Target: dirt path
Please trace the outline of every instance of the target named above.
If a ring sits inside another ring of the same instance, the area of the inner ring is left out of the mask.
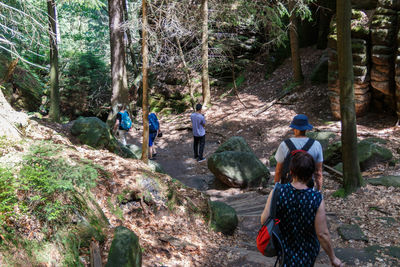
[[[267,82],[264,78],[264,73],[249,69],[245,82],[240,91],[240,98],[247,108],[240,104],[237,97],[229,96],[222,99],[216,96],[212,106],[204,111],[207,122],[205,154],[206,158],[213,153],[220,144],[229,137],[237,135],[244,137],[261,161],[269,166],[269,158],[283,139],[290,136],[291,132],[288,126],[293,116],[298,113],[306,113],[317,130],[330,131],[340,134],[340,122],[333,121],[329,108],[329,102],[325,85],[319,86],[311,85],[307,79],[304,86],[296,88],[294,92],[265,112],[255,117],[253,113],[269,103],[284,89],[288,86],[291,75],[291,69],[290,60],[286,60],[281,67],[272,74]],[[259,226],[259,218],[266,200],[266,196],[255,191],[249,191],[225,187],[214,180],[214,176],[209,172],[206,162],[198,163],[193,159],[192,144],[192,132],[186,129],[191,126],[189,117],[191,112],[187,110],[185,114],[165,116],[160,119],[164,136],[156,141],[157,147],[157,160],[169,175],[179,180],[188,186],[205,192],[214,200],[224,201],[236,209],[240,221],[236,237],[240,241],[241,247],[234,249],[241,256],[239,260],[232,262],[231,266],[268,266],[264,257],[260,258],[255,246],[255,239]],[[345,248],[338,252],[343,257],[351,257],[346,261],[350,265],[363,264],[363,259],[355,259],[351,256],[368,244],[357,242],[350,243],[341,239],[335,230],[338,225],[353,221],[348,216],[352,216],[352,211],[366,218],[366,228],[373,239],[381,234],[373,229],[373,222],[369,221],[370,210],[356,210],[345,212],[340,205],[358,205],[351,202],[360,199],[369,203],[373,203],[377,196],[369,195],[368,189],[357,193],[353,199],[338,202],[332,195],[339,187],[339,183],[324,171],[324,194],[327,204],[327,212],[332,236],[335,246]],[[399,151],[395,148],[400,146],[400,129],[392,127],[396,122],[396,117],[385,114],[371,113],[358,120],[358,131],[361,138],[373,136],[388,139],[397,158]],[[304,73],[306,77],[310,75],[322,52],[316,52],[311,49],[304,49],[302,60]],[[370,172],[376,175],[383,173],[399,174],[399,169],[395,167],[390,169],[386,166],[378,166]],[[128,141],[140,145],[141,141],[141,131],[133,131]],[[327,256],[322,251],[317,261],[320,265],[329,263]],[[399,246],[399,240],[388,238],[386,244]],[[400,199],[400,190],[394,190],[394,194]],[[379,192],[385,194],[385,188],[379,188]],[[400,225],[399,221],[394,228]]]

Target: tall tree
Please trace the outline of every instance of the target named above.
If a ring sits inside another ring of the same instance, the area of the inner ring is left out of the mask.
[[[293,78],[295,82],[302,82],[303,80],[303,76],[302,72],[300,55],[299,50],[298,26],[298,19],[296,15],[296,0],[289,0],[290,23],[289,27],[290,43],[291,52],[291,56],[293,71]]]
[[[203,101],[203,105],[207,105],[210,104],[211,100],[210,87],[209,81],[208,60],[208,0],[202,0],[201,10],[202,12],[202,87]]]
[[[337,43],[338,61],[340,92],[340,106],[342,129],[342,151],[343,173],[343,185],[346,193],[350,193],[354,191],[362,185],[362,178],[360,170],[357,152],[357,136],[356,119],[354,95],[354,80],[351,39],[351,3],[347,0],[337,0]]]
[[[57,33],[57,18],[56,5],[55,0],[47,0],[47,6],[49,22],[50,47],[50,107],[49,116],[52,121],[60,121],[60,107],[59,84],[59,79],[58,56]]]
[[[113,124],[115,117],[118,112],[117,104],[122,104],[126,107],[129,103],[128,96],[128,88],[126,66],[126,56],[124,40],[123,17],[123,10],[124,0],[108,0],[109,18],[110,38],[111,60],[112,95],[111,100],[111,108],[112,108],[107,120],[109,125]]]
[[[149,125],[148,116],[149,112],[148,103],[148,68],[149,64],[148,57],[148,44],[147,29],[148,25],[147,10],[147,0],[142,0],[142,57],[143,61],[142,68],[142,84],[143,82],[142,90],[143,88],[142,96],[143,102],[142,100],[143,118],[143,132],[142,155],[142,160],[146,163],[148,163],[148,155],[149,133]]]

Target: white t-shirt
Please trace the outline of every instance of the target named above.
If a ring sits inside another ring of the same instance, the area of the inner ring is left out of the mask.
[[[308,151],[308,152],[314,159],[315,163],[318,163],[323,162],[323,153],[321,144],[316,140]],[[289,149],[284,141],[279,145],[279,146],[277,151],[275,155],[275,159],[276,159],[278,163],[283,163],[286,156],[289,151]],[[301,149],[307,142],[309,138],[307,137],[303,137],[299,138],[289,138],[297,149]]]

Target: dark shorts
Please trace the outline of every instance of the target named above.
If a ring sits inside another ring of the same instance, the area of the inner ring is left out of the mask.
[[[157,135],[157,132],[153,132],[155,133],[149,133],[149,147],[152,147],[155,139]]]

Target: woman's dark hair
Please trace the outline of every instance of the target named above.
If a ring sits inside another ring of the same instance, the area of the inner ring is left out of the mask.
[[[312,177],[312,176],[315,171],[315,163],[313,157],[308,153],[304,151],[300,151],[293,155],[293,156],[291,160],[289,169],[290,169],[292,176],[297,178],[300,182],[305,183],[309,182],[309,181]]]

